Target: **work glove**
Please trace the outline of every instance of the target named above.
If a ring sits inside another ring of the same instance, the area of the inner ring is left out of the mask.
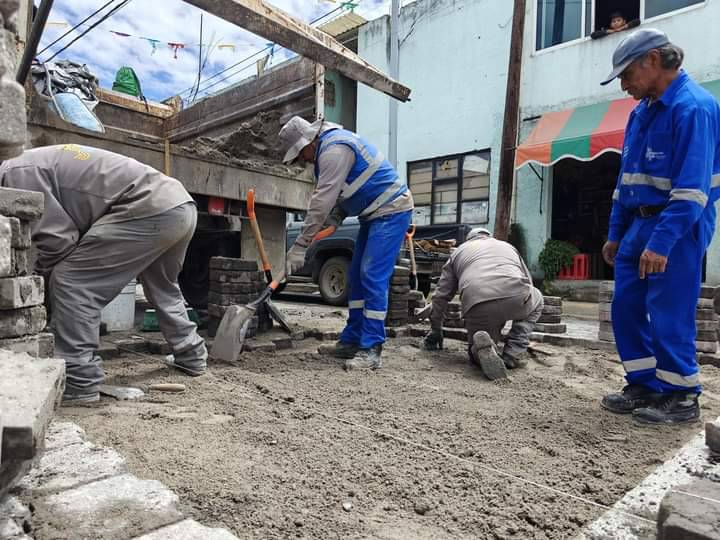
[[[335,206],[327,217],[323,226],[324,229],[330,227],[335,227],[335,229],[339,228],[344,220],[348,215],[343,211],[341,207]]]
[[[286,277],[291,275],[301,269],[304,265],[307,248],[294,244],[286,254]]]
[[[426,350],[443,350],[443,337],[441,329],[433,329],[424,337],[423,345]]]

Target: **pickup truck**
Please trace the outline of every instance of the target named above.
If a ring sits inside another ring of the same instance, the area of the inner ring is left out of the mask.
[[[305,266],[294,275],[312,278],[313,283],[318,285],[321,296],[329,304],[338,306],[347,304],[349,267],[360,225],[357,218],[347,218],[334,234],[321,240],[312,243],[306,254]],[[416,263],[418,275],[419,289],[427,295],[430,290],[431,281],[439,275],[449,255],[442,253],[428,252],[416,248]],[[472,227],[462,224],[449,224],[445,225],[436,225],[418,226],[415,235],[415,239],[455,240],[459,246],[464,240]],[[292,245],[302,229],[303,222],[294,221],[289,224],[286,231],[286,244],[288,248]],[[406,241],[399,255],[404,258],[409,258]]]

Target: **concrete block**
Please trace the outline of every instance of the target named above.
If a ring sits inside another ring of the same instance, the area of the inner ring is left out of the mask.
[[[718,321],[696,320],[696,331],[713,331],[718,332]]]
[[[257,342],[253,340],[248,340],[244,342],[242,352],[262,352],[271,353],[276,351],[276,347],[275,343],[271,342]]]
[[[720,540],[720,495],[720,484],[706,479],[698,479],[689,484],[671,489],[663,498],[657,516],[657,540]]]
[[[705,439],[707,445],[713,453],[720,454],[720,419],[716,419],[715,421],[711,422],[706,422],[705,427]]]
[[[65,538],[68,531],[73,531],[73,538],[102,538],[106,540],[122,540],[139,536],[179,521],[184,517],[177,509],[178,497],[157,480],[142,480],[127,474],[90,483],[36,500],[35,518],[42,522],[45,536],[49,538]]]
[[[25,276],[27,277],[5,278],[0,279],[0,310],[16,309],[44,304],[44,282],[42,276]]]
[[[88,442],[56,448],[43,454],[40,460],[20,482],[18,488],[41,495],[69,489],[104,478],[121,474],[127,472],[127,467],[124,459],[116,452],[110,448],[100,447]]]
[[[116,358],[122,354],[116,345],[105,341],[101,341],[100,345],[94,353],[99,356],[104,360],[108,360]]]
[[[468,333],[466,329],[462,328],[449,328],[443,327],[443,337],[446,339],[451,339],[463,341],[467,341],[468,337],[467,338]]]
[[[340,336],[340,332],[334,331],[323,331],[320,338],[323,341],[336,341],[338,340]]]
[[[266,283],[262,282],[232,283],[226,283],[211,281],[208,289],[212,292],[222,294],[254,294],[256,298],[266,287]]]
[[[539,323],[548,324],[560,324],[562,321],[562,316],[560,315],[553,315],[543,314],[538,320]]]
[[[46,312],[42,305],[14,310],[8,310],[0,311],[0,338],[11,338],[24,336],[30,334],[35,334],[40,332],[46,327]]]
[[[0,216],[0,277],[3,277],[12,275],[11,256],[12,258],[11,237],[11,227],[9,218]]]
[[[408,336],[408,331],[407,327],[400,327],[398,328],[386,328],[385,331],[387,337],[392,338],[399,338]]]
[[[136,352],[149,353],[148,343],[144,338],[137,336],[132,336],[125,338],[112,340],[111,345],[115,345],[121,354],[128,352]]]
[[[545,333],[561,334],[567,332],[567,326],[564,324],[553,324],[535,323],[535,331]]]
[[[222,294],[211,291],[208,294],[208,300],[209,304],[213,304],[221,306],[240,305],[245,305],[257,299],[259,295],[254,293],[240,294]]]
[[[85,438],[85,431],[77,425],[71,422],[63,422],[53,421],[47,429],[45,441],[45,451],[47,452],[73,445],[83,443]]]
[[[42,216],[44,208],[44,194],[37,192],[10,188],[0,187],[0,215],[11,217],[15,217],[24,220],[30,221],[38,219]],[[23,108],[21,116],[25,118],[24,103],[24,96],[23,98]],[[24,132],[23,134],[23,143],[24,141]]]
[[[258,272],[258,266],[257,261],[236,258],[220,257],[210,257],[209,268],[212,269],[226,270],[248,272]]]
[[[0,379],[0,411],[2,411],[2,454],[0,458],[0,500],[7,490],[14,485],[29,467],[30,463],[24,457],[29,453],[33,455],[43,446],[45,432],[60,401],[64,387],[65,362],[59,359],[32,359],[28,354],[19,354],[0,350],[0,371],[3,375]],[[21,432],[22,437],[16,441],[9,439],[8,427],[24,430],[30,430],[30,439]]]
[[[697,355],[697,360],[699,365],[711,365],[715,367],[720,368],[720,356],[715,353],[701,353]]]
[[[601,341],[609,342],[613,342],[615,341],[614,334],[613,332],[602,331],[598,331],[598,339]]]
[[[32,268],[30,260],[30,250],[26,249],[21,250],[12,248],[11,251],[11,271],[13,276],[26,276],[32,274]]]
[[[700,298],[714,299],[715,295],[719,288],[715,286],[703,285],[702,284],[700,294]]]
[[[699,341],[717,341],[717,329],[709,330],[698,330],[695,338]]]
[[[599,311],[598,316],[598,320],[601,322],[605,322],[609,323],[612,322],[611,312],[607,311]]]
[[[717,341],[707,342],[709,341],[696,341],[696,351],[703,353],[714,353],[718,350],[718,345]]]
[[[0,108],[0,143],[0,161],[21,155],[26,136],[26,125],[25,93],[23,87],[9,78],[0,78],[0,93],[2,104]],[[4,213],[2,201],[0,204],[0,214],[11,215]],[[4,198],[0,194],[0,201]]]
[[[562,306],[562,297],[556,296],[544,296],[544,305],[547,306]]]
[[[160,529],[151,533],[138,537],[132,540],[234,540],[238,538],[223,528],[211,528],[204,526],[193,520],[189,519]]]
[[[612,302],[613,298],[613,292],[603,292],[601,291],[598,296],[598,301],[601,303]]]
[[[544,305],[542,313],[548,315],[561,315],[562,313],[562,306]]]
[[[283,338],[279,338],[273,339],[273,343],[277,350],[286,350],[295,348],[295,343],[291,337],[285,337]]]
[[[704,309],[696,309],[696,320],[707,320],[716,321],[718,320],[718,316],[714,309]]]
[[[712,299],[704,298],[700,298],[698,299],[697,308],[700,309],[713,309],[714,311],[714,302]]]
[[[11,227],[11,247],[18,249],[28,249],[31,245],[31,227],[29,222],[12,217],[14,218],[9,218]]]
[[[3,349],[18,353],[26,353],[34,358],[48,358],[54,356],[54,336],[49,333],[42,333],[38,334],[28,335],[17,338],[12,338],[0,339],[0,349]]]
[[[237,272],[215,269],[210,269],[209,278],[211,282],[226,283],[265,283],[265,278],[264,273],[259,271],[251,272]]]
[[[614,290],[615,285],[614,281],[604,281],[599,284],[599,292],[613,292]]]

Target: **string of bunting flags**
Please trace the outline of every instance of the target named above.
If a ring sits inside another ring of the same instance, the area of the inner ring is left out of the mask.
[[[180,42],[163,42],[162,40],[141,36],[137,36],[127,33],[114,30],[109,30],[108,32],[120,38],[136,38],[147,42],[151,48],[150,54],[153,55],[159,50],[160,46],[164,43],[172,50],[174,59],[178,59],[178,51],[183,50],[191,50],[199,47],[201,44],[189,44]],[[321,2],[338,3],[339,7],[350,12],[354,12],[354,9],[359,6],[358,1],[324,0],[318,0]],[[69,23],[62,21],[49,21],[45,24],[47,28],[66,28],[71,27]],[[218,43],[216,49],[227,51],[236,52],[236,45],[232,43]],[[269,51],[270,58],[274,55],[276,45],[273,43],[269,43],[265,46]],[[202,43],[203,47],[209,46],[208,44]]]

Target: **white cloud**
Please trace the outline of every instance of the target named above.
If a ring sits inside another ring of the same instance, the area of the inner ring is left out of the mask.
[[[160,100],[192,88],[197,76],[199,47],[200,10],[180,0],[133,0],[115,14],[59,55],[57,59],[68,59],[87,64],[89,68],[100,80],[103,87],[111,87],[118,69],[123,66],[131,66],[139,76],[145,95],[150,99]],[[267,41],[206,12],[203,17],[203,41],[235,45],[235,50],[214,48],[203,73],[203,80],[267,46]],[[74,25],[102,6],[107,0],[56,0],[49,18],[49,22],[65,22]],[[272,4],[308,22],[338,7],[340,2],[317,0],[273,0]],[[253,75],[255,61],[263,56],[258,56],[201,85],[201,97],[203,88],[217,82],[207,92],[217,92],[227,85]],[[355,0],[359,5],[356,12],[371,20],[387,13],[389,0]],[[45,30],[39,51],[69,29],[50,25]],[[40,56],[45,60],[83,30],[82,27]],[[178,51],[176,60],[167,42],[186,43],[189,47]],[[160,40],[157,51],[151,55],[151,44],[140,37]],[[291,55],[289,51],[281,50],[276,53],[274,64]],[[134,37],[122,37],[112,34],[111,30],[130,34]],[[108,13],[112,5],[101,13]]]

